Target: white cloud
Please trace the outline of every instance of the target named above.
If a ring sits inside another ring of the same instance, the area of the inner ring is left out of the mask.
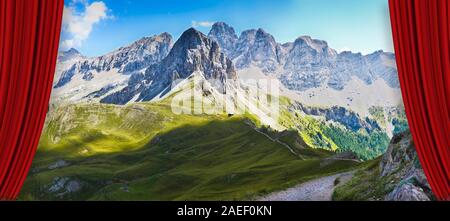
[[[214,22],[206,21],[192,21],[191,23],[192,27],[196,28],[199,27],[213,27],[211,26],[215,23]]]
[[[65,50],[74,47],[80,47],[84,41],[88,38],[92,30],[93,26],[103,20],[107,19],[112,17],[108,13],[108,9],[104,2],[100,1],[92,2],[90,5],[87,0],[73,0],[68,6],[64,6],[63,17],[63,23],[62,27],[65,38],[62,40],[61,45],[62,49]]]

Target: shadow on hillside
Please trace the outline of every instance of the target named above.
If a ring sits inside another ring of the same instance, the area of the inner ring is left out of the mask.
[[[249,125],[247,119],[230,118],[224,121],[214,120],[202,125],[184,125],[163,133],[159,133],[140,149],[118,153],[98,154],[93,156],[67,159],[57,153],[53,159],[49,150],[45,154],[50,154],[45,162],[38,166],[34,165],[22,190],[21,199],[48,200],[178,200],[192,199],[205,200],[222,200],[247,199],[276,190],[285,188],[310,179],[348,169],[357,164],[352,162],[336,161],[321,167],[321,160],[333,153],[307,147],[296,132],[286,131],[279,133],[259,129]],[[302,158],[293,154],[278,141],[291,145]],[[62,160],[67,161],[59,166],[51,166]]]

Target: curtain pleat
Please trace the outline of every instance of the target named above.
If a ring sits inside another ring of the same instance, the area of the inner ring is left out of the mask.
[[[16,198],[26,177],[36,150],[46,115],[56,63],[64,2],[60,0],[31,1],[27,0],[12,0],[0,2],[0,97],[0,199],[12,200]]]
[[[450,48],[449,17],[450,7],[447,0],[412,0],[408,1],[400,0],[390,0],[389,2],[392,30],[399,76],[405,109],[411,131],[419,158],[430,185],[437,198],[441,200],[449,200],[450,194],[450,86]]]

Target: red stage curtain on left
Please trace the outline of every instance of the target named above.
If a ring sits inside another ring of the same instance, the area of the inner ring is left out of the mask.
[[[432,189],[439,200],[450,200],[450,0],[390,0],[390,10],[396,57],[403,99],[409,124],[419,158]]]
[[[56,63],[64,2],[60,0],[1,0],[0,5],[0,200],[12,200],[16,198],[26,177],[34,156],[46,116]]]

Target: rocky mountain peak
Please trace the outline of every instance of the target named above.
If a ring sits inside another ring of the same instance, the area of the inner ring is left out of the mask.
[[[129,85],[140,84],[148,87],[156,82],[166,82],[160,85],[168,86],[175,79],[184,79],[194,72],[202,73],[206,79],[237,79],[235,68],[243,72],[247,68],[255,68],[267,75],[271,75],[278,78],[283,85],[288,89],[299,91],[325,86],[334,90],[342,90],[354,77],[358,78],[368,85],[380,78],[384,79],[390,87],[399,87],[394,54],[380,51],[365,56],[360,53],[344,52],[338,54],[330,47],[326,41],[314,39],[309,36],[301,36],[294,41],[283,44],[278,43],[272,35],[261,28],[244,30],[238,38],[233,27],[223,22],[215,22],[207,36],[193,28],[187,29],[174,44],[171,35],[165,32],[151,37],[145,37],[129,45],[102,56],[93,58],[80,57],[62,66],[55,88],[62,87],[72,80],[73,75],[82,75],[78,79],[94,82],[97,75],[102,72],[111,72],[125,75],[129,78]],[[69,50],[66,55],[79,55],[75,50]],[[130,97],[118,103],[129,102]],[[141,99],[146,100],[151,99],[152,95]],[[108,87],[108,91],[113,91]]]
[[[378,59],[379,60],[382,62],[388,62],[395,61],[395,57],[394,53],[388,52],[384,52],[383,50],[379,50],[375,52],[370,54],[366,55],[367,59],[373,61]],[[396,67],[395,62],[393,62],[389,64],[395,68]],[[387,65],[390,63],[384,63]]]
[[[173,39],[173,37],[168,32],[164,32],[154,37],[157,39],[159,39],[167,41],[172,41]]]
[[[161,48],[167,51],[170,49],[173,44],[173,39],[171,35],[166,32],[160,34],[149,37],[144,37],[138,40],[127,46],[119,48],[118,50],[114,51],[106,56],[129,55],[136,57],[139,57],[156,52],[156,50],[160,49],[160,46],[164,46]]]
[[[231,56],[237,68],[240,69],[246,68],[252,65],[259,67],[263,72],[267,73],[271,73],[275,71],[281,60],[282,52],[281,45],[276,42],[274,37],[262,29],[260,28],[258,29],[252,29],[243,31],[240,36],[238,40],[234,51]]]
[[[80,53],[77,49],[73,48],[68,49],[70,50],[65,51],[65,54],[80,54]]]
[[[249,50],[249,49],[253,44],[254,43],[257,31],[258,30],[252,29],[248,30],[246,30],[242,32],[237,41],[234,49],[230,57],[233,59],[238,56],[244,53]]]
[[[242,31],[241,36],[240,34],[239,39],[240,41],[245,40],[254,41],[255,35],[256,37],[257,30],[255,29],[250,29]]]
[[[389,86],[393,88],[398,88],[399,84],[398,80],[394,54],[384,52],[380,50],[368,55],[363,55],[360,53],[346,52],[338,53],[328,45],[327,41],[315,39],[310,36],[300,36],[293,42],[289,42],[282,44],[278,43],[273,36],[262,29],[251,29],[243,31],[237,40],[236,40],[232,31],[225,31],[233,29],[224,23],[217,23],[210,32],[209,37],[215,40],[225,52],[228,57],[232,59],[237,69],[242,70],[253,66],[259,68],[263,73],[277,76],[288,89],[302,91],[309,89],[326,85],[335,90],[343,90],[344,86],[355,77],[360,79],[366,84],[371,84],[380,78],[386,81]]]
[[[279,44],[276,42],[274,37],[270,34],[263,30],[264,29],[259,28],[256,33],[255,40],[255,46],[260,47],[271,47],[269,48],[273,50],[273,53],[276,53],[276,47],[279,47]]]
[[[362,53],[359,52],[355,53],[351,51],[343,51],[338,55],[341,57],[354,58],[358,58],[363,56]]]
[[[63,62],[77,58],[82,57],[82,55],[79,51],[74,48],[70,48],[69,50],[65,51],[63,51],[59,52],[58,56],[58,60],[59,62]]]
[[[214,23],[208,35],[209,38],[217,42],[227,56],[231,56],[232,53],[235,47],[238,38],[235,32],[234,28],[223,22],[217,22],[215,23]]]
[[[260,28],[258,28],[256,32],[256,38],[259,39],[263,39],[269,41],[275,41],[274,37],[270,34],[265,31],[264,29]]]
[[[323,53],[329,56],[334,56],[337,54],[334,50],[330,48],[327,42],[323,40],[314,39],[310,36],[299,36],[294,42],[294,47],[306,47],[310,48],[314,50],[318,53]]]
[[[169,92],[172,86],[175,86],[179,81],[187,78],[195,72],[202,74],[205,79],[210,80],[216,80],[215,84],[219,92],[226,93],[226,83],[228,79],[235,80],[238,78],[232,62],[221,50],[217,42],[210,39],[205,35],[199,31],[193,28],[188,28],[175,43],[167,56],[160,62],[151,66],[143,73],[137,73],[131,76],[127,86],[122,90],[104,98],[100,101],[104,103],[125,104],[138,94],[136,101],[148,101],[153,99],[158,96],[162,96]]]
[[[234,28],[223,22],[218,22],[214,23],[208,35],[212,37],[218,36],[222,36],[229,37],[236,39],[238,38],[235,32]]]
[[[62,87],[71,81],[74,75],[77,74],[81,75],[83,80],[90,81],[95,78],[98,73],[112,71],[110,70],[115,70],[119,73],[130,75],[134,73],[145,71],[145,69],[151,65],[160,61],[167,55],[172,46],[173,42],[172,37],[167,33],[162,33],[162,34],[149,37],[145,37],[138,40],[125,47],[122,47],[110,53],[98,57],[88,58],[81,57],[66,70],[62,72],[60,77],[54,87],[57,88]],[[72,54],[75,53],[72,49]]]
[[[162,43],[166,43],[170,45],[174,44],[173,43],[173,39],[171,35],[169,33],[165,32],[158,35],[144,37],[134,42],[127,46],[119,48],[118,50],[112,52],[111,54],[113,54],[123,50],[130,50],[137,47],[138,48],[143,48],[143,47],[147,48],[149,47],[156,42]]]
[[[183,33],[174,45],[168,56],[164,59],[158,67],[149,68],[146,74],[153,74],[163,72],[173,76],[175,72],[177,76],[171,77],[185,78],[197,71],[205,73],[205,78],[218,78],[220,74],[222,78],[228,78],[235,79],[236,75],[233,64],[220,49],[219,44],[215,41],[211,40],[207,36],[193,28],[190,28]]]
[[[208,44],[210,40],[202,33],[194,28],[190,28],[183,32],[179,39],[178,39],[174,45],[174,50],[181,49],[181,50],[188,49],[194,49],[202,46]]]

